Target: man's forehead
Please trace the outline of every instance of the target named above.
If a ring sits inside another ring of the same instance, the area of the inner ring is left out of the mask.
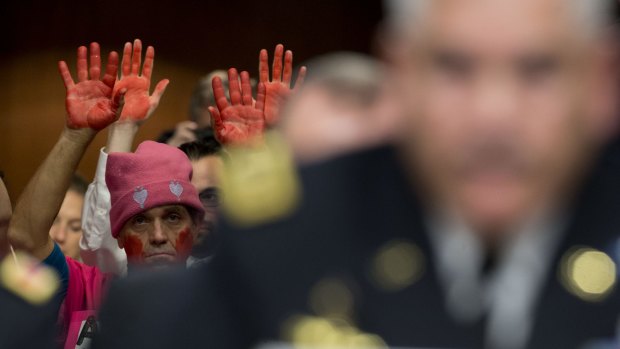
[[[165,205],[154,207],[145,211],[139,214],[146,215],[158,215],[167,213],[172,212],[180,212],[187,211],[187,209],[182,205],[175,204],[171,205]]]
[[[600,18],[593,14],[606,6],[597,6],[587,5],[587,3],[601,3],[606,0],[410,0],[410,4],[401,6],[400,11],[405,12],[399,15],[404,24],[401,29],[418,32],[427,28],[434,30],[443,28],[484,27],[494,31],[525,29],[534,26],[540,28],[551,28],[555,27],[566,32],[580,33],[585,30],[586,22],[593,22]],[[394,14],[393,19],[398,20]],[[393,12],[399,8],[393,8]],[[406,22],[404,18],[410,18]],[[405,3],[405,1],[395,1]]]
[[[581,49],[585,36],[580,24],[579,17],[574,15],[575,8],[568,4],[576,0],[431,0],[423,15],[416,19],[417,25],[410,25],[407,30],[408,43],[424,42],[437,43],[463,48],[512,55],[524,50],[556,49],[573,47],[573,43]]]

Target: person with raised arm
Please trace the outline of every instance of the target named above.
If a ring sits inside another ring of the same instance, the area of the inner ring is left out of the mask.
[[[105,182],[106,166],[109,152],[131,152],[134,140],[139,128],[152,114],[156,109],[170,80],[165,79],[159,82],[156,86],[153,94],[149,96],[149,91],[154,63],[155,52],[153,47],[149,46],[146,51],[144,65],[140,75],[138,71],[142,54],[142,42],[137,38],[134,43],[126,42],[124,46],[121,76],[115,85],[115,89],[128,88],[125,100],[125,105],[119,119],[109,126],[106,147],[101,149],[94,180],[89,186],[84,199],[82,227],[83,233],[80,243],[80,254],[84,263],[100,268],[103,272],[108,272],[118,275],[124,275],[127,270],[127,257],[110,233],[110,195]]]
[[[59,248],[50,238],[48,232],[69,184],[70,178],[86,149],[98,132],[117,120],[139,122],[155,109],[168,81],[162,80],[151,97],[148,92],[154,54],[153,48],[149,47],[140,77],[141,44],[137,39],[133,46],[133,57],[131,44],[125,46],[121,79],[117,81],[118,56],[114,51],[110,54],[106,74],[100,79],[100,50],[97,42],[90,45],[90,70],[88,66],[86,46],[79,47],[77,56],[78,82],[74,82],[65,61],[58,63],[67,91],[67,115],[66,127],[57,143],[27,186],[16,207],[8,232],[9,241],[16,249],[26,251],[56,270],[61,278],[60,296],[62,304],[59,314],[62,340],[67,348],[72,348],[92,337],[97,328],[96,312],[112,275],[64,256]],[[185,154],[176,148],[153,142],[143,142],[134,153],[111,152],[107,161],[105,181],[110,192],[110,216],[111,234],[127,255],[130,266],[157,268],[184,264],[189,255],[205,213],[195,188],[190,184],[192,168]]]
[[[293,53],[289,49],[284,54],[284,47],[281,43],[275,47],[271,79],[270,79],[267,50],[261,49],[259,56],[259,80],[256,99],[253,99],[249,72],[244,71],[239,74],[235,68],[228,69],[228,79],[230,102],[228,100],[223,86],[222,79],[218,76],[213,77],[212,84],[216,106],[210,106],[208,109],[212,117],[212,123],[216,137],[222,144],[244,144],[261,138],[266,129],[273,126],[278,122],[281,106],[291,94],[298,90],[303,83],[307,68],[301,66],[293,88],[291,84],[293,71]]]

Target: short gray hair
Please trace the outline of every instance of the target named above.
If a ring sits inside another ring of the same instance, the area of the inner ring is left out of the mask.
[[[431,2],[437,0],[384,0],[384,6],[386,22],[391,30],[401,30],[415,20],[420,14]],[[583,17],[581,18],[583,27],[598,28],[608,25],[611,21],[613,14],[613,1],[609,0],[563,0],[573,2],[578,13],[582,13]]]

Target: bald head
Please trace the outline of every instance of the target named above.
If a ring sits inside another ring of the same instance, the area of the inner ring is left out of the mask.
[[[610,0],[537,0],[540,2],[547,1],[560,8],[564,6],[575,15],[576,24],[575,28],[580,28],[579,32],[589,32],[604,27],[610,22],[613,2]],[[468,2],[481,2],[489,0],[384,0],[384,4],[387,24],[391,31],[400,32],[409,28],[412,23],[417,23],[427,10],[437,4],[443,2],[453,1]],[[508,4],[512,1],[520,2],[522,0],[501,0],[498,2]]]

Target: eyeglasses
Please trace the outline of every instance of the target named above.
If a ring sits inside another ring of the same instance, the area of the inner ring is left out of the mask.
[[[199,193],[199,198],[203,207],[215,208],[219,206],[220,204],[220,193],[218,189],[216,188],[207,188]]]

